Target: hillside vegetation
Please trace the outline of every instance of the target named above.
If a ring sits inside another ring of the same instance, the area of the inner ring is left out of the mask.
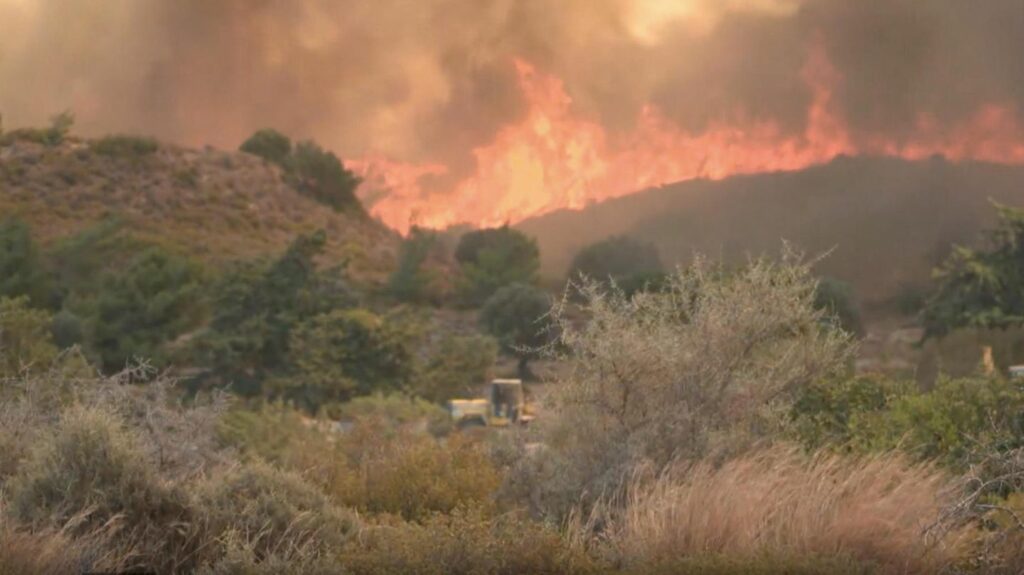
[[[611,236],[623,235],[655,245],[666,265],[687,264],[698,252],[736,263],[752,255],[776,252],[781,237],[813,255],[832,252],[815,267],[819,273],[849,282],[864,303],[880,303],[926,286],[932,270],[957,243],[969,243],[996,218],[989,199],[1010,205],[1024,205],[1024,168],[978,163],[951,163],[939,158],[913,162],[896,159],[844,157],[822,166],[795,172],[734,177],[723,181],[687,181],[593,205],[581,211],[561,211],[522,222],[516,227],[538,240],[542,255],[542,274],[564,279],[574,256],[584,247]]]
[[[18,217],[30,224],[44,246],[87,229],[108,216],[118,216],[141,240],[172,246],[213,264],[282,252],[298,234],[323,229],[327,234],[326,257],[336,264],[348,259],[350,272],[358,278],[381,283],[393,269],[399,236],[357,209],[337,210],[305,194],[287,180],[279,167],[257,156],[242,152],[184,148],[143,138],[116,136],[95,140],[66,137],[46,139],[46,130],[11,132],[0,138],[0,215]]]

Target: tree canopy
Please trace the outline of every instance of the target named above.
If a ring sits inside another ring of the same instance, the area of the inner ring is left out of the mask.
[[[551,301],[548,295],[536,287],[525,284],[518,283],[502,287],[487,301],[481,310],[480,321],[487,332],[495,336],[504,351],[518,357],[520,375],[526,378],[530,375],[528,369],[528,362],[537,355],[539,348],[551,340],[550,324],[547,317],[551,309]]]
[[[600,282],[614,281],[618,283],[629,280],[634,277],[649,277],[663,271],[664,268],[656,247],[652,243],[642,242],[626,236],[613,236],[583,248],[574,258],[570,267],[570,280],[584,276]]]
[[[471,305],[480,305],[501,288],[515,283],[534,284],[537,280],[540,263],[539,249],[535,241],[517,230],[506,227],[470,231],[462,236],[455,250],[455,258],[461,268],[461,293],[464,303]]]
[[[978,249],[956,246],[951,254],[933,274],[937,287],[926,303],[922,315],[926,338],[943,336],[953,330],[966,327],[1002,329],[1024,325],[1024,210],[997,205],[998,225],[985,234],[982,246]]]

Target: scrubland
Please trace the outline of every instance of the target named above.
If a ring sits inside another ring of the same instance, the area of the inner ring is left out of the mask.
[[[1021,568],[1020,414],[1024,395],[1012,382],[996,378],[947,381],[926,392],[899,382],[850,375],[854,340],[813,303],[815,282],[806,263],[787,253],[779,263],[759,259],[732,271],[703,260],[671,277],[662,291],[634,293],[586,282],[551,312],[556,337],[546,351],[566,361],[564,373],[545,387],[543,417],[523,429],[457,431],[438,405],[396,394],[363,397],[338,408],[346,426],[264,398],[243,399],[204,388],[187,394],[174,379],[141,363],[113,376],[94,375],[70,350],[49,359],[51,366],[13,373],[0,384],[0,574],[139,571],[223,574],[298,573],[398,574],[629,573],[857,573],[1016,572]]]

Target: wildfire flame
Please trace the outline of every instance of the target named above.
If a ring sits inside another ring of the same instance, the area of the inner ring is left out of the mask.
[[[686,133],[650,104],[642,109],[633,131],[612,138],[601,125],[575,116],[570,97],[559,79],[543,73],[524,60],[515,61],[519,84],[529,108],[524,120],[501,129],[490,144],[473,150],[478,171],[448,193],[427,195],[421,187],[423,176],[446,174],[446,166],[435,164],[406,164],[377,156],[347,162],[364,178],[364,197],[374,215],[390,226],[405,233],[411,225],[438,228],[464,223],[486,226],[500,225],[563,208],[578,209],[590,203],[673,182],[697,178],[721,179],[735,174],[795,170],[829,161],[839,155],[872,154],[918,159],[940,154],[953,161],[971,159],[1003,163],[1024,163],[1024,129],[1010,106],[988,105],[958,125],[942,125],[924,113],[916,119],[914,135],[897,140],[881,136],[854,141],[833,96],[842,79],[821,50],[813,49],[801,74],[812,95],[803,133],[787,134],[775,121],[713,122],[702,133]]]

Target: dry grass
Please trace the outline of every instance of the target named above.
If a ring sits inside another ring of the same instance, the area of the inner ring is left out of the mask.
[[[955,483],[945,474],[927,466],[913,465],[892,454],[854,460],[826,454],[810,458],[788,448],[773,448],[741,457],[718,467],[701,462],[684,473],[666,473],[648,482],[638,477],[628,494],[622,511],[611,517],[606,532],[606,543],[617,561],[625,565],[666,563],[687,556],[722,555],[737,558],[779,554],[802,557],[850,557],[880,566],[883,571],[901,573],[930,573],[955,562],[969,536],[966,529],[948,531],[940,541],[926,536],[928,526],[938,520],[942,509],[955,495]]]

